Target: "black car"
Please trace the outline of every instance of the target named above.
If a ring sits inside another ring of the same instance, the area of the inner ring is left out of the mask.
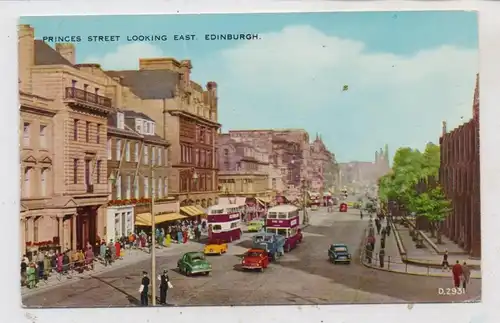
[[[335,264],[338,263],[345,263],[350,264],[351,260],[351,255],[348,250],[347,246],[344,244],[332,244],[329,249],[328,252],[328,256],[330,261]]]

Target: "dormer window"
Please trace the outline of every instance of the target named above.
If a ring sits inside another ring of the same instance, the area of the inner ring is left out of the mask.
[[[152,130],[151,135],[155,135],[155,123],[152,123]]]
[[[125,124],[124,119],[124,114],[122,112],[118,112],[117,115],[117,128],[120,129],[124,129]]]
[[[148,123],[145,121],[143,121],[143,129],[144,133],[148,133],[149,131],[148,127]]]
[[[142,134],[142,120],[138,119],[136,119],[136,130],[137,132]]]

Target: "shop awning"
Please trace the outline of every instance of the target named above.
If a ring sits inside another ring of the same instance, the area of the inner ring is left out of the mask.
[[[192,216],[196,216],[200,215],[205,214],[205,211],[195,206],[185,206],[180,208],[180,211],[186,214],[191,217]]]
[[[183,218],[187,218],[186,217],[177,213],[167,213],[165,214],[156,215],[155,218],[155,224],[159,224],[165,222],[183,219]],[[135,221],[135,225],[140,226],[151,226],[151,213],[142,213],[137,215]]]

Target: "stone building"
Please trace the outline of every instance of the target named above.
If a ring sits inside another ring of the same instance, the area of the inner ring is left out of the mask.
[[[217,122],[218,110],[217,83],[208,81],[206,90],[190,79],[192,66],[189,60],[178,61],[172,58],[158,58],[156,59],[139,59],[140,70],[114,71],[104,71],[114,81],[117,104],[122,110],[132,110],[146,114],[156,123],[155,131],[157,135],[166,140],[171,144],[169,151],[170,174],[168,178],[169,194],[177,198],[181,204],[181,210],[188,212],[188,208],[182,208],[189,205],[199,205],[203,207],[213,204],[218,195],[217,186],[216,135],[220,126]]]
[[[314,192],[320,193],[321,195],[330,188],[326,186],[326,181],[325,174],[328,166],[334,163],[333,157],[329,150],[327,149],[319,135],[316,135],[315,141],[310,144],[311,158],[310,156],[311,161],[308,163],[311,181],[311,185],[310,189]]]
[[[34,39],[34,29],[28,25],[20,25],[18,37],[19,55],[19,85],[21,93],[21,104],[26,106],[21,109],[22,135],[21,143],[27,143],[27,149],[21,149],[21,180],[24,193],[21,198],[21,228],[24,245],[52,240],[52,244],[59,244],[62,250],[81,248],[88,242],[94,242],[98,236],[99,221],[104,219],[97,214],[105,213],[108,196],[106,175],[107,171],[106,158],[106,139],[108,114],[113,110],[112,100],[106,96],[106,83],[104,79],[80,69],[75,63],[75,52],[72,44],[57,44],[55,50],[44,42]],[[34,199],[35,195],[45,194],[44,198]],[[33,118],[38,113],[40,118]],[[48,146],[44,150],[41,145]]]
[[[107,211],[106,224],[104,231],[107,240],[126,235],[134,230],[135,218],[150,219],[151,215],[150,203],[152,198],[151,193],[155,195],[155,214],[171,214],[170,219],[161,216],[162,221],[178,219],[178,204],[175,199],[168,197],[168,168],[167,155],[169,145],[167,141],[155,134],[156,125],[154,121],[145,114],[129,110],[112,112],[108,118],[108,133],[107,144],[108,190],[110,194]]]
[[[359,187],[377,183],[378,179],[386,174],[390,171],[390,162],[389,158],[388,145],[385,145],[384,149],[380,148],[380,150],[375,152],[375,158],[373,162],[352,161],[352,162],[339,164],[339,178],[340,186],[353,186]]]
[[[439,175],[439,180],[446,195],[452,202],[452,212],[446,219],[444,224],[443,233],[470,253],[471,257],[479,258],[481,254],[481,223],[480,190],[479,125],[479,76],[477,76],[473,104],[473,116],[471,120],[448,133],[444,122],[443,127],[443,133],[440,139],[441,163]]]
[[[265,201],[270,202],[272,195],[272,191],[269,185],[269,161],[267,151],[261,150],[246,143],[233,140],[226,134],[218,137],[219,165],[219,187],[222,196],[227,195],[231,195],[249,198],[259,198]]]

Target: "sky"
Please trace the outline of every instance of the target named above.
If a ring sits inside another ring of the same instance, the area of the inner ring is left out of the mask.
[[[122,16],[66,16],[22,17],[20,23],[34,26],[36,39],[53,36],[80,36],[82,41],[75,43],[77,63],[99,63],[105,69],[138,69],[138,58],[174,57],[178,59],[190,59],[193,66],[191,79],[203,85],[210,81],[218,82],[219,106],[219,119],[224,131],[235,129],[300,128],[307,130],[313,140],[318,132],[328,149],[335,154],[339,162],[358,161],[373,161],[376,150],[388,143],[391,157],[399,147],[424,148],[428,142],[438,143],[443,121],[452,129],[471,118],[475,76],[479,72],[477,14],[473,12],[453,11],[429,11],[425,12],[362,12],[322,13]],[[258,40],[205,40],[205,34],[236,34],[245,33],[258,34]],[[126,39],[134,35],[167,35],[168,41],[138,42]],[[88,36],[120,36],[119,41],[89,42]],[[195,40],[174,40],[174,35],[195,35]]]

